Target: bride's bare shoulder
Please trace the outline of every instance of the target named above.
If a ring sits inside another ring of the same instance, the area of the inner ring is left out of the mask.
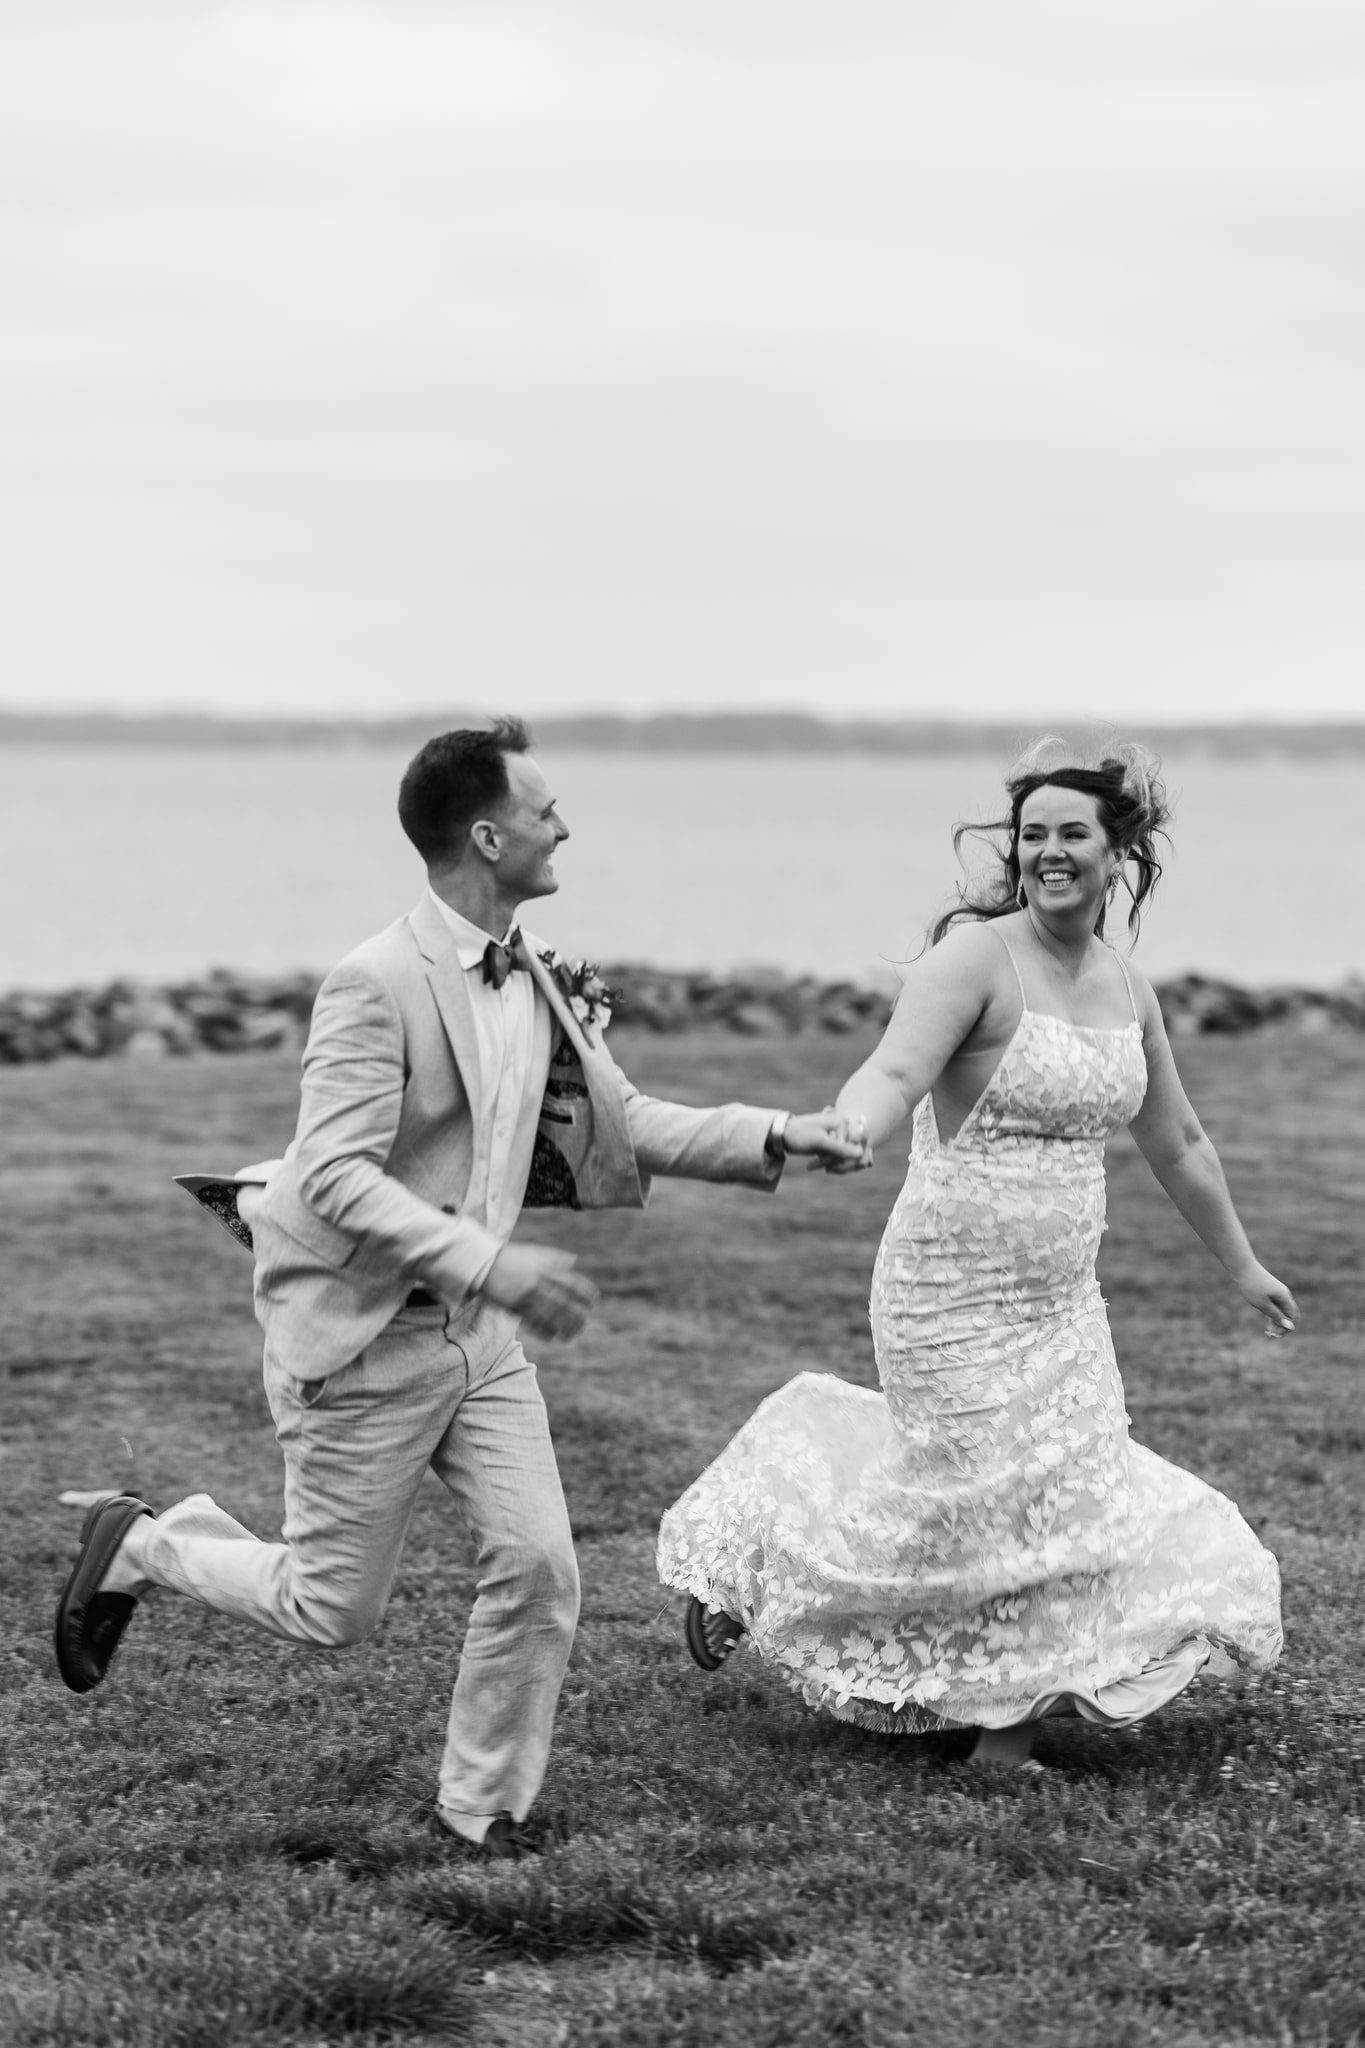
[[[918,979],[921,985],[975,996],[982,1004],[1007,983],[1013,986],[1005,934],[996,927],[1014,922],[1008,917],[990,922],[965,922],[951,928],[938,945],[920,957],[905,976],[908,987]]]
[[[964,922],[952,927],[933,952],[951,964],[953,970],[964,974],[981,973],[993,978],[1002,970],[1008,973],[1009,927],[1019,920],[1012,913],[998,919]]]

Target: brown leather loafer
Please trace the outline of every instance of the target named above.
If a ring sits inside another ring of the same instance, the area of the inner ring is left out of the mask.
[[[79,1555],[62,1591],[56,1612],[55,1647],[59,1671],[66,1685],[75,1692],[84,1693],[101,1683],[137,1602],[133,1594],[100,1591],[101,1583],[129,1526],[139,1515],[154,1515],[149,1505],[134,1496],[110,1494],[90,1507],[82,1527]]]

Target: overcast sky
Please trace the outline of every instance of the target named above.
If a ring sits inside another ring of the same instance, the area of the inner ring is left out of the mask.
[[[996,715],[1054,710],[1113,718],[1365,716],[1365,17],[1358,0],[921,3],[917,0],[693,0],[674,8],[561,0],[264,0],[0,0],[0,704],[376,713],[405,708],[634,709],[790,706],[837,714]]]

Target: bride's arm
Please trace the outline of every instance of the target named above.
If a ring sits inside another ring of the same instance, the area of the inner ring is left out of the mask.
[[[1289,1288],[1258,1262],[1231,1199],[1219,1158],[1185,1093],[1177,1071],[1155,994],[1143,977],[1141,1008],[1149,1083],[1142,1108],[1130,1127],[1133,1136],[1159,1183],[1192,1228],[1227,1271],[1243,1297],[1267,1318],[1268,1327],[1290,1329],[1299,1312]]]
[[[844,1082],[835,1107],[874,1149],[891,1134],[929,1090],[983,1014],[1001,963],[999,942],[979,927],[962,927],[910,967],[882,1040],[866,1061]]]

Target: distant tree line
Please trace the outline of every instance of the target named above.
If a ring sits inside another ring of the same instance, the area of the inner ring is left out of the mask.
[[[1044,716],[1018,724],[940,720],[825,720],[805,713],[668,713],[636,718],[606,714],[532,719],[537,744],[563,752],[942,755],[986,753],[1006,760],[1037,732],[1053,728]],[[0,745],[65,744],[89,746],[234,747],[380,747],[412,751],[434,732],[489,723],[485,712],[454,708],[377,719],[227,718],[181,713],[148,714],[0,712]],[[1153,727],[1141,721],[1139,736],[1159,750],[1206,751],[1229,757],[1272,753],[1314,759],[1365,754],[1364,721],[1302,724],[1253,723]],[[1067,737],[1103,735],[1106,726],[1064,718],[1054,724]]]

